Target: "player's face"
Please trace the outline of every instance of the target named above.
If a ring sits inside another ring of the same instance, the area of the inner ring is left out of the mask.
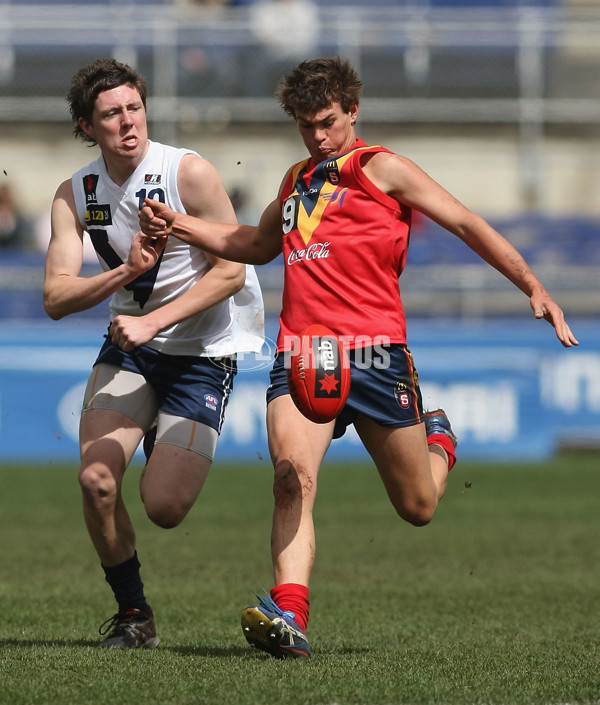
[[[137,89],[127,85],[122,85],[116,88],[101,92],[97,97],[94,108],[92,122],[80,121],[82,129],[96,140],[105,158],[109,159],[113,156],[130,158],[134,161],[139,160],[145,155],[148,139],[146,112],[141,98]]]
[[[349,113],[344,113],[339,103],[333,103],[332,105],[313,114],[296,114],[297,125],[305,145],[314,161],[318,163],[326,159],[339,155],[352,147],[356,139],[354,125],[358,112],[358,106],[354,106]]]

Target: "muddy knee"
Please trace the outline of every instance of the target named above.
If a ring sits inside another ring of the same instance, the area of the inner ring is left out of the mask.
[[[273,489],[275,504],[281,507],[287,507],[303,499],[312,493],[314,488],[314,484],[313,480],[300,470],[290,461],[285,460],[276,464],[275,471]]]

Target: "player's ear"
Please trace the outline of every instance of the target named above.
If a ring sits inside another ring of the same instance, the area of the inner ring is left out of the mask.
[[[351,106],[349,113],[350,117],[351,125],[355,124],[358,116],[359,110],[359,104],[355,104]]]
[[[94,138],[92,125],[85,118],[81,117],[78,120],[79,126],[84,133],[89,137]]]

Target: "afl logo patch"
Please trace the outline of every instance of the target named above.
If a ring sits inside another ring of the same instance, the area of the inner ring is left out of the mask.
[[[212,394],[208,393],[204,395],[205,406],[213,410],[216,410],[218,405],[218,400],[216,396]]]

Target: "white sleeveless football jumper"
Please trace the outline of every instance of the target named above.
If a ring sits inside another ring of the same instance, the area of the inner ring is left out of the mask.
[[[83,228],[89,235],[104,271],[118,266],[127,260],[133,236],[139,229],[138,213],[146,197],[163,202],[175,211],[185,212],[177,187],[177,174],[182,157],[193,152],[150,141],[147,155],[127,181],[120,187],[109,177],[102,156],[72,175],[72,185],[78,217]],[[241,291],[204,311],[179,322],[159,334],[146,344],[160,352],[172,355],[228,356],[241,352],[260,352],[264,337],[264,311],[261,291],[254,268],[247,264],[245,286]],[[171,301],[192,287],[211,267],[202,250],[170,236],[157,265],[114,293],[110,302],[111,321],[118,314],[138,316],[154,310]]]

